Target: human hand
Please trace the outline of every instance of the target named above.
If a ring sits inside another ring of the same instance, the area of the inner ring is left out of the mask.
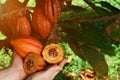
[[[23,62],[21,57],[14,51],[13,60],[12,65],[10,67],[0,71],[0,80],[24,80],[24,79],[27,75],[24,70],[23,67]]]
[[[66,59],[64,59],[61,63],[57,65],[57,64],[51,66],[47,69],[45,71],[41,71],[34,74],[33,74],[26,79],[27,80],[53,80],[56,75],[61,71],[63,67],[66,63]]]
[[[19,76],[19,80],[23,80],[27,75],[28,74],[24,71],[23,64],[23,60],[16,52],[15,50],[13,56],[13,61],[11,67],[9,68],[14,69],[15,69]]]

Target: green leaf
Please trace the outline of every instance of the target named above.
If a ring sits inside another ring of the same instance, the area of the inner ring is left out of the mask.
[[[68,42],[60,42],[59,44],[61,45],[64,50],[64,52],[65,56],[64,54],[65,58],[68,58],[70,55],[72,58],[72,60],[68,65],[64,66],[63,70],[62,71],[63,73],[68,75],[72,77],[72,76],[75,77],[79,77],[79,74],[78,74],[80,70],[87,68],[90,68],[91,67],[89,63],[88,62],[83,60],[73,52],[69,45],[70,43],[68,45]],[[67,80],[69,80],[68,78]],[[72,78],[71,80],[73,80]],[[74,74],[74,75],[73,76],[73,74]]]
[[[83,53],[83,55],[85,58],[90,64],[99,74],[100,75],[107,75],[108,73],[108,66],[105,59],[103,54],[101,53],[95,48],[91,46],[84,45],[83,47],[82,45],[82,49],[81,49]]]
[[[86,11],[86,9],[82,7],[73,5],[70,6],[65,8],[64,7],[63,11],[68,11],[79,12]]]
[[[95,5],[95,3],[93,3],[93,2],[89,0],[85,0],[86,3],[94,10],[95,10],[98,15],[106,15],[111,13],[107,10],[101,7]]]
[[[94,24],[88,23],[89,24],[84,24],[81,26],[84,26],[83,32],[81,36],[83,39],[83,40],[86,44],[94,46],[101,49],[102,51],[106,51],[113,52],[114,50],[114,49],[111,45],[111,41],[107,38],[105,37],[101,34],[99,29],[94,26]],[[87,26],[88,26],[89,25],[89,27],[84,27]]]
[[[112,13],[107,10],[101,7],[97,7],[96,5],[95,10],[98,14],[102,16],[103,15],[107,15]]]
[[[70,47],[76,55],[77,55],[81,58],[84,59],[83,55],[78,44],[75,42],[69,42]]]
[[[10,66],[12,62],[12,57],[13,53],[12,50],[8,49],[6,51],[6,48],[4,47],[0,49],[0,70],[4,69]]]
[[[62,72],[59,72],[55,77],[53,80],[65,80],[66,77],[65,76]],[[67,79],[66,78],[66,80],[67,80]]]
[[[35,0],[29,0],[28,5],[27,3],[27,7],[35,7],[36,5],[36,4]]]
[[[119,13],[120,11],[119,9],[113,6],[109,3],[104,1],[100,1],[100,3],[102,6],[103,7],[107,8],[108,9],[113,13]]]
[[[0,0],[1,5],[2,4],[6,3],[7,0]]]
[[[8,38],[3,34],[2,33],[1,31],[0,33],[0,40],[4,40]]]
[[[85,44],[84,43],[88,45],[90,45],[100,49],[101,51],[106,52],[112,55],[113,55],[114,48],[111,46],[111,42],[110,39],[107,38],[102,35],[104,34],[101,34],[99,28],[96,28],[99,26],[95,27],[97,26],[93,23],[86,23],[88,24],[84,23],[80,25],[82,26],[81,27],[73,26],[75,25],[70,25],[70,24],[62,26],[62,27],[64,31],[65,33],[66,31],[67,36],[62,39],[63,40],[67,41],[71,43],[77,44],[80,43],[81,45],[81,43]],[[101,24],[100,28],[102,26]]]

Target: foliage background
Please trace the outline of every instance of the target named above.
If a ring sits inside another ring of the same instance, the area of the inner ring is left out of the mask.
[[[72,66],[73,69],[78,69],[78,68],[74,67],[79,65],[79,63],[86,65],[84,67],[85,68],[89,65],[93,67],[99,74],[99,76],[108,76],[116,80],[119,79],[119,71],[120,63],[119,65],[120,51],[120,44],[119,46],[120,40],[120,4],[119,0],[72,0],[72,5],[70,6],[64,5],[62,13],[58,23],[61,27],[60,33],[62,37],[62,39],[61,41],[67,42],[72,50],[72,51],[65,52],[67,57],[67,53],[73,52],[72,53],[71,55],[75,54]],[[29,0],[27,7],[35,7],[35,0]],[[0,0],[1,3],[3,3],[7,0]],[[77,60],[78,62],[78,58],[80,62],[76,63]],[[22,2],[25,0],[18,0]],[[84,68],[83,67],[81,68],[80,67],[79,70]],[[69,70],[65,68],[64,70]],[[64,47],[68,45],[66,43],[66,45]],[[80,56],[79,57],[75,57],[78,56]],[[87,62],[88,64],[85,63]]]

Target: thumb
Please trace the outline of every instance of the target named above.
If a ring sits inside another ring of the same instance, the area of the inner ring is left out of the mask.
[[[14,51],[13,56],[13,65],[19,64],[18,63],[18,61],[20,65],[22,62],[22,58],[18,55],[16,51]]]
[[[63,69],[61,67],[57,65],[55,65],[51,66],[47,71],[47,74],[49,74],[49,79],[51,80],[55,79],[53,78]]]

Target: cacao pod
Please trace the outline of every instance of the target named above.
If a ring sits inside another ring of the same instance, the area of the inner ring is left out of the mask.
[[[43,50],[42,53],[43,57],[47,62],[51,64],[55,64],[61,62],[63,60],[64,56],[64,52],[61,46],[60,45],[51,43],[52,44],[47,45]]]
[[[52,23],[53,20],[53,4],[51,0],[45,0],[44,9],[45,14],[49,19]]]
[[[60,17],[61,11],[61,6],[62,8],[61,3],[61,1],[59,0],[45,0],[45,13],[52,23],[56,23],[57,22],[59,17]]]
[[[39,7],[44,9],[45,0],[36,0],[36,7]]]
[[[31,52],[25,57],[23,65],[25,72],[28,72],[26,73],[31,74],[37,71],[38,71],[42,70],[45,66],[46,64],[44,59],[39,55],[32,52]]]
[[[14,13],[6,16],[5,19],[6,22],[9,28],[9,29],[12,33],[12,35],[15,34],[15,30],[14,27],[16,26],[18,17],[18,12],[16,13]],[[22,4],[15,0],[7,0],[7,1],[4,6],[4,11],[5,13],[9,13],[9,12],[20,8],[23,7]]]
[[[61,10],[62,6],[61,5],[61,1],[59,0],[54,0],[53,5],[54,17],[53,15],[54,21],[52,22],[57,22],[61,14]]]
[[[18,0],[7,0],[7,2],[5,4],[3,8],[4,8],[4,11],[3,12],[8,14],[5,16],[5,21],[6,21],[8,28],[11,31],[12,34],[12,36],[15,36],[16,33],[15,29],[17,25],[17,21],[18,21],[19,16],[24,15],[28,17],[30,15],[28,9],[27,11],[18,11],[17,13],[16,10],[21,8],[24,8],[26,6],[21,3]],[[10,13],[10,12],[13,12],[13,13]],[[10,14],[9,14],[10,13]]]
[[[39,35],[44,39],[47,38],[51,30],[52,25],[50,21],[48,19],[44,14],[41,8],[36,7],[34,10],[34,12],[32,18],[32,26],[35,32]]]
[[[17,37],[28,36],[30,36],[31,32],[31,29],[30,24],[26,17],[24,16],[20,16],[18,19],[16,29],[16,33]]]
[[[31,52],[41,55],[41,53],[43,46],[41,42],[35,38],[31,37],[22,37],[11,41],[11,44],[13,47],[17,52],[20,56],[24,58],[29,52]]]

